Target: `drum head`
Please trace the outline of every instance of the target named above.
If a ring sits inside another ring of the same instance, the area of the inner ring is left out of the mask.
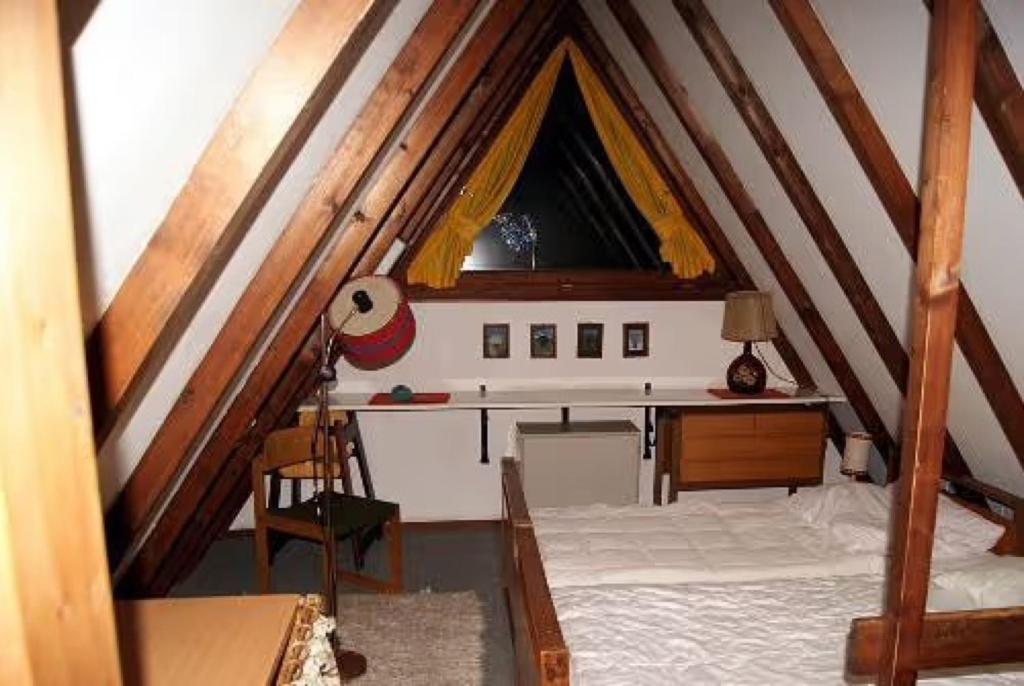
[[[363,336],[377,331],[383,327],[394,317],[403,298],[401,291],[395,282],[385,276],[366,276],[346,283],[328,309],[328,318],[333,328],[341,327],[341,333],[350,336]],[[367,313],[361,313],[356,310],[353,295],[360,291],[364,291],[372,303],[372,307]]]

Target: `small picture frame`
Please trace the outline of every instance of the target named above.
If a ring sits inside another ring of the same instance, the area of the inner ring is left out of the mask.
[[[649,356],[649,323],[645,322],[623,323],[623,358],[645,357]]]
[[[604,327],[602,323],[578,323],[577,328],[577,357],[594,359],[603,357],[603,331]]]
[[[510,357],[510,325],[506,323],[492,324],[494,323],[485,323],[483,326],[483,334],[482,338],[483,346],[483,359],[504,359]]]
[[[530,324],[530,354],[531,358],[542,359],[551,359],[557,357],[557,329],[555,324]]]

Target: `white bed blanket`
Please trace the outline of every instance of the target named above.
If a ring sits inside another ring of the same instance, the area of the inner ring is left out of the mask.
[[[731,686],[812,685],[843,684],[845,641],[852,618],[880,613],[883,579],[875,574],[844,577],[728,584],[699,584],[622,587],[563,588],[552,591],[557,612],[571,657],[572,686],[727,684]],[[926,683],[1024,684],[1024,672],[988,672],[980,674],[921,675],[936,679]]]
[[[629,506],[625,507],[595,506],[536,510],[531,513],[549,584],[553,588],[615,584],[662,584],[761,580],[872,573],[882,573],[885,555],[851,551],[834,537],[828,528],[811,525],[787,506],[785,498],[754,503],[725,503],[685,498],[676,503],[658,507]]]

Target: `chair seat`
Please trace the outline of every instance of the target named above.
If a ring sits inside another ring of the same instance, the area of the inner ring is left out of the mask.
[[[337,493],[331,493],[331,516],[336,538],[344,538],[371,527],[378,526],[395,517],[399,510],[399,505],[391,502]],[[268,514],[300,521],[315,523],[319,523],[318,500],[324,496],[320,494],[289,508],[268,508]]]

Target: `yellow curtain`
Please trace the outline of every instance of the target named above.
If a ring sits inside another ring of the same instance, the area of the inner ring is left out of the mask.
[[[471,253],[474,241],[479,232],[490,223],[511,191],[522,170],[548,106],[566,51],[566,43],[562,42],[548,59],[508,121],[463,189],[459,197],[437,230],[432,233],[409,268],[407,278],[409,283],[422,283],[434,288],[449,288],[455,285],[465,258]]]
[[[683,213],[680,206],[579,49],[567,39],[552,53],[439,227],[429,236],[408,270],[407,282],[425,284],[434,288],[449,288],[455,285],[465,259],[471,252],[476,237],[493,219],[511,191],[522,170],[548,106],[565,54],[569,53],[575,74],[594,125],[616,172],[633,201],[659,237],[661,258],[671,265],[675,276],[682,278],[693,278],[715,269],[715,261]]]
[[[593,123],[616,172],[637,207],[651,225],[661,241],[660,253],[663,260],[671,265],[675,275],[680,278],[694,278],[705,272],[712,273],[715,268],[715,261],[705,245],[685,216],[677,201],[596,75],[576,45],[570,44],[568,50],[575,74]]]

